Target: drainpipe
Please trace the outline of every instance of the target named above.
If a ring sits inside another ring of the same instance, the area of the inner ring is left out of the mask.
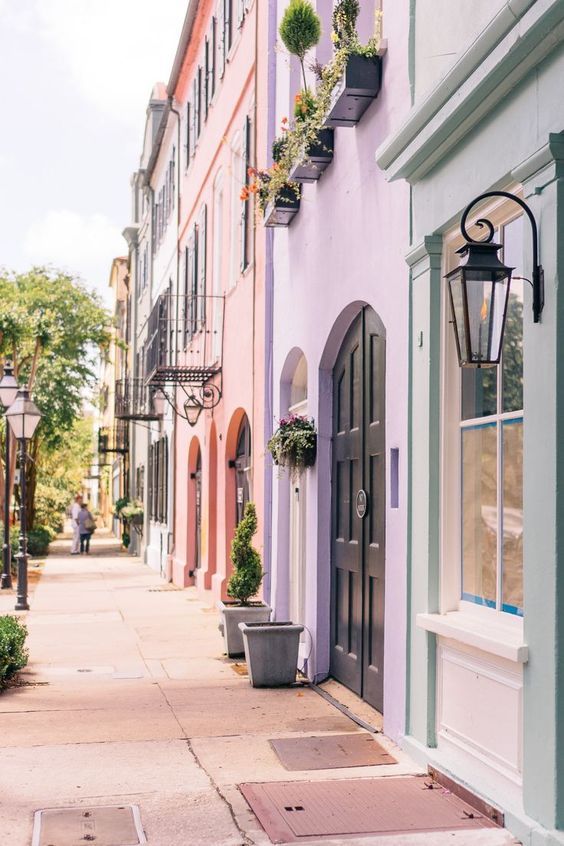
[[[177,118],[177,136],[175,169],[176,173],[176,300],[176,326],[178,326],[179,314],[180,255],[179,243],[180,221],[180,184],[181,162],[180,139],[181,117],[179,111],[173,106],[174,100],[173,94],[168,95],[168,108]],[[175,494],[176,488],[177,442],[177,432],[178,418],[173,411],[172,420],[171,454],[173,459],[170,473],[171,479],[172,503],[172,519],[171,523],[172,549],[166,551],[172,568],[172,560],[175,553],[176,537],[176,499]],[[176,388],[175,386],[174,399],[176,407]],[[176,345],[179,333],[175,332]]]
[[[264,414],[265,443],[272,437],[273,425],[273,322],[274,268],[273,263],[274,233],[270,228],[265,235],[265,377],[264,387],[265,391]],[[270,162],[270,153],[275,134],[276,106],[276,52],[274,48],[276,43],[277,4],[276,0],[269,0],[268,9],[267,125],[267,155]],[[265,489],[265,528],[264,561],[265,576],[264,581],[264,599],[270,605],[271,593],[272,544],[272,510],[273,466],[266,460],[264,473]],[[258,55],[258,44],[255,56],[255,78],[256,76],[256,59]],[[257,14],[257,36],[258,34],[258,12]],[[255,113],[256,111],[256,94],[255,96]],[[255,136],[257,130],[255,121]]]

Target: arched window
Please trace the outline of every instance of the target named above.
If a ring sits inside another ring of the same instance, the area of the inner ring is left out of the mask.
[[[245,414],[240,425],[237,440],[235,463],[236,479],[236,522],[239,523],[243,517],[245,505],[250,499],[251,448],[251,432],[248,419]]]

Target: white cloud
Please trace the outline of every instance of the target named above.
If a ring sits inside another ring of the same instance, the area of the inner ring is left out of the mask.
[[[41,35],[54,50],[70,73],[70,77],[81,93],[104,113],[125,124],[137,128],[143,125],[146,107],[154,82],[167,80],[171,69],[187,5],[181,0],[99,0],[34,0],[36,21]],[[8,0],[18,5],[22,0]]]
[[[85,281],[94,287],[107,299],[108,284],[111,262],[114,257],[127,254],[127,247],[119,229],[108,218],[101,214],[82,216],[71,210],[51,210],[41,219],[32,223],[27,232],[24,241],[24,249],[31,262],[42,265],[50,264],[79,276]]]

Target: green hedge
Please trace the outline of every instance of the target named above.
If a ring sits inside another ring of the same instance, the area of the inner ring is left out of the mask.
[[[4,686],[17,672],[27,665],[28,659],[28,653],[24,646],[27,635],[27,629],[15,616],[0,616],[0,687]]]
[[[29,531],[28,536],[28,553],[32,556],[42,556],[48,554],[49,545],[55,534],[53,530],[46,526],[38,526]]]

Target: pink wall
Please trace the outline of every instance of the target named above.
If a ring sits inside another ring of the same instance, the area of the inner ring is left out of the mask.
[[[194,462],[196,437],[202,452],[202,565],[195,578],[201,595],[209,599],[224,597],[230,571],[229,552],[236,515],[235,470],[227,465],[234,457],[239,424],[245,413],[250,421],[252,440],[252,480],[251,499],[256,503],[259,525],[255,546],[263,553],[264,509],[263,389],[264,381],[264,255],[262,227],[250,227],[251,264],[243,274],[238,271],[234,280],[229,270],[232,265],[232,212],[241,215],[241,179],[233,177],[233,166],[238,167],[232,148],[237,133],[241,133],[247,114],[251,119],[252,136],[261,131],[257,124],[255,108],[255,38],[260,4],[254,0],[240,30],[234,25],[234,41],[223,79],[217,79],[215,94],[190,167],[186,171],[183,148],[181,154],[181,204],[179,234],[179,250],[182,255],[203,203],[207,203],[207,292],[211,292],[215,272],[214,261],[219,260],[221,293],[225,295],[224,308],[222,399],[214,410],[203,412],[193,429],[179,416],[176,427],[175,549],[173,555],[173,581],[182,586],[193,582],[189,575],[194,559],[194,484],[190,477]],[[200,61],[204,35],[208,30],[213,8],[211,2],[203,2],[199,8],[192,39],[188,47],[175,95],[178,109],[184,118],[187,99],[190,95],[194,71]],[[214,212],[214,182],[221,171],[223,182],[222,249],[214,251],[216,216]],[[180,408],[184,396],[179,389],[177,396]]]

